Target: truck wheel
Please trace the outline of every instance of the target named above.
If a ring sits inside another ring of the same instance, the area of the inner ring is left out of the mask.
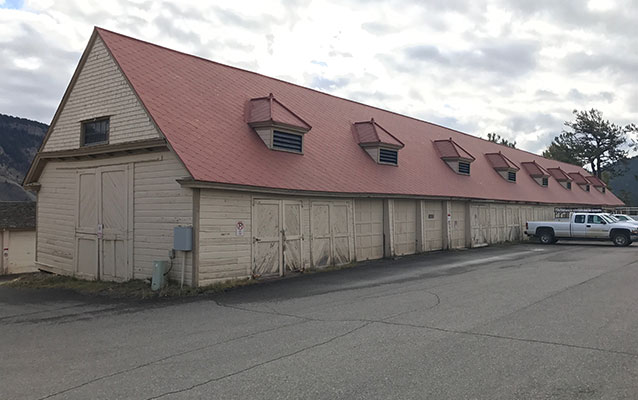
[[[623,233],[616,233],[612,238],[612,240],[615,246],[623,247],[627,246],[631,243],[629,238],[627,234]]]
[[[540,234],[539,239],[541,244],[551,244],[555,243],[555,239],[553,233],[550,231],[545,230],[547,231],[544,231]]]

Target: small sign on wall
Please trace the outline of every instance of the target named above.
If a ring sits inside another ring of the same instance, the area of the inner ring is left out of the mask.
[[[242,221],[238,221],[236,224],[236,236],[244,236],[244,231],[245,227],[243,222]]]

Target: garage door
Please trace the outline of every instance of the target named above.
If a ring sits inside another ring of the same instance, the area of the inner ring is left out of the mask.
[[[311,202],[310,217],[310,229],[311,235],[310,242],[310,249],[312,266],[316,268],[324,267],[330,265],[340,265],[350,263],[353,259],[353,243],[351,203],[346,201],[314,201]]]
[[[431,251],[443,249],[443,232],[442,228],[443,214],[442,201],[425,201],[423,219],[424,217],[423,225],[425,233],[424,251]]]
[[[489,231],[490,227],[489,223],[490,219],[489,205],[472,205],[471,208],[472,230],[472,245],[478,247],[487,245],[489,242]]]
[[[465,202],[452,201],[451,204],[451,210],[450,233],[451,240],[450,245],[451,248],[465,248]]]
[[[356,251],[356,256],[357,260],[366,260],[383,258],[384,254],[383,227],[383,200],[371,199],[358,199],[355,201]]]
[[[257,277],[277,275],[283,275],[288,271],[299,271],[303,269],[303,242],[302,205],[301,201],[294,201],[274,199],[254,200],[253,209],[253,224],[254,228],[253,247],[253,263],[252,274]]]
[[[404,255],[416,253],[416,210],[417,202],[413,200],[394,200],[394,249],[396,255]]]

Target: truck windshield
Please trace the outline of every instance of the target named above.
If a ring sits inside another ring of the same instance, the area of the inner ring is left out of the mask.
[[[600,215],[600,217],[608,223],[611,223],[618,222],[618,220],[610,216],[606,215]]]

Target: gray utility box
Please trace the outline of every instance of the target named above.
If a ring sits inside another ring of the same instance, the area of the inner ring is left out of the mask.
[[[193,232],[191,226],[179,226],[174,228],[174,244],[173,246],[174,250],[185,251],[192,251],[193,243]]]
[[[153,267],[152,282],[151,287],[154,292],[166,286],[167,282],[166,274],[169,268],[169,261],[153,261]]]

